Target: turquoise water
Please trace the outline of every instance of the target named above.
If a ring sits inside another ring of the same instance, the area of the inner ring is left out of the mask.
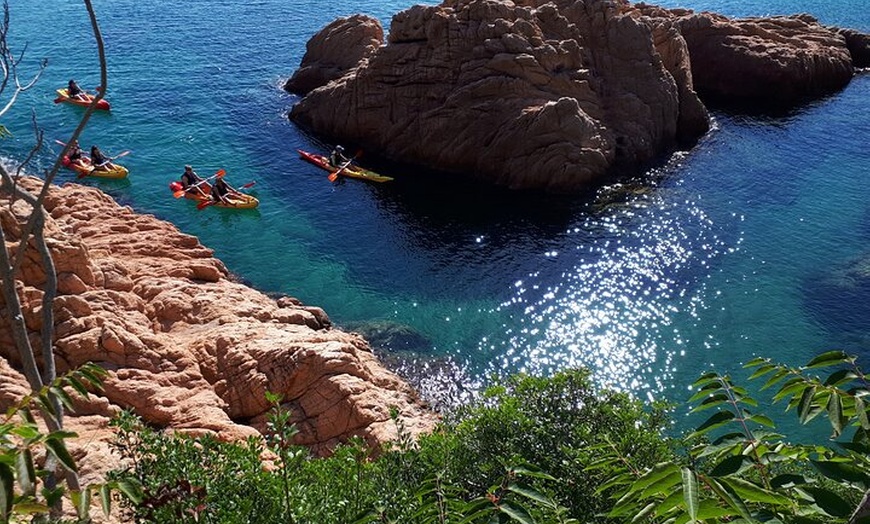
[[[870,75],[862,73],[842,92],[782,116],[750,117],[714,112],[716,127],[694,150],[676,156],[643,176],[569,200],[512,194],[385,164],[366,151],[359,162],[396,177],[395,183],[375,186],[352,180],[334,187],[323,172],[297,158],[296,148],[324,152],[331,146],[301,132],[285,116],[296,99],[279,88],[299,64],[309,36],[336,17],[362,11],[384,20],[413,2],[207,1],[108,0],[95,2],[107,45],[111,114],[95,114],[81,142],[96,143],[110,153],[133,150],[122,162],[132,172],[125,182],[84,181],[112,194],[120,202],[170,221],[214,249],[232,271],[260,290],[291,295],[326,309],[336,324],[356,328],[386,321],[407,327],[414,333],[414,352],[436,361],[453,360],[462,371],[439,365],[448,383],[506,371],[549,372],[567,366],[590,365],[599,381],[650,398],[684,398],[687,385],[703,370],[739,371],[739,364],[760,353],[794,365],[833,346],[866,355],[870,346],[865,318],[831,318],[816,297],[827,297],[817,278],[865,252],[870,230],[867,177],[870,159]],[[89,89],[99,83],[96,53],[83,7],[74,1],[44,2],[11,1],[13,44],[29,43],[24,68],[32,70],[39,57],[50,61],[38,88],[26,93],[4,121],[16,137],[2,142],[4,156],[22,159],[31,143],[30,116],[33,110],[49,141],[67,139],[83,110],[53,103],[55,89],[72,77]],[[188,162],[204,175],[223,167],[234,186],[254,181],[261,208],[245,212],[208,208],[199,212],[191,201],[173,199],[167,187]],[[667,3],[740,15],[810,12],[826,22],[870,31],[870,0],[838,2],[836,11],[809,1],[745,1]],[[399,362],[415,360],[392,343],[375,349]],[[417,377],[423,387],[444,388],[430,367]],[[36,158],[38,167],[46,167],[59,148],[53,144]],[[72,172],[63,172],[60,181],[76,181]]]

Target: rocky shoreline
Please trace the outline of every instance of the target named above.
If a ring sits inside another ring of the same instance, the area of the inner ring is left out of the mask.
[[[354,145],[401,163],[457,173],[516,189],[574,192],[599,183],[625,168],[635,168],[675,149],[690,146],[709,129],[710,121],[703,99],[789,106],[845,87],[859,67],[867,67],[870,37],[856,31],[825,27],[809,15],[738,19],[681,9],[670,10],[625,0],[447,0],[436,6],[414,6],[393,16],[387,37],[378,20],[362,15],[337,19],[311,38],[300,66],[284,87],[301,96],[288,115],[298,125],[339,142]]]
[[[438,418],[406,383],[381,365],[362,336],[334,329],[324,311],[287,297],[276,300],[234,281],[222,262],[195,237],[181,233],[174,225],[120,205],[99,190],[75,184],[52,187],[44,204],[49,214],[45,234],[57,269],[59,288],[55,304],[56,332],[55,349],[60,373],[91,360],[109,371],[104,394],[81,404],[65,425],[81,435],[71,445],[77,456],[88,455],[82,466],[85,480],[116,465],[106,443],[111,437],[108,420],[122,409],[131,409],[149,424],[195,434],[211,433],[227,440],[259,435],[269,406],[264,395],[268,391],[281,395],[300,431],[296,441],[320,455],[352,436],[360,436],[372,446],[396,438],[396,427],[389,414],[396,407],[406,429],[414,435],[431,429]],[[0,406],[3,410],[29,392],[7,323],[0,321]],[[23,267],[19,290],[32,340],[39,340],[41,288],[46,279],[34,250]],[[0,198],[0,216],[9,244],[15,246],[22,216],[28,208],[19,202],[10,209],[7,197]],[[25,178],[20,185],[33,191],[41,181]]]

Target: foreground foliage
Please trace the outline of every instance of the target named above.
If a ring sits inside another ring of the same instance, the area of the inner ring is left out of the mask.
[[[821,444],[795,444],[776,431],[775,422],[761,411],[759,402],[727,375],[707,373],[694,382],[693,411],[707,418],[682,439],[665,439],[667,418],[659,407],[645,407],[621,394],[594,390],[585,371],[567,371],[550,378],[513,377],[489,389],[479,402],[447,417],[437,432],[412,442],[396,416],[401,439],[373,457],[360,440],[348,443],[327,459],[312,459],[304,449],[291,444],[296,430],[277,397],[268,397],[273,406],[265,441],[252,440],[240,445],[154,432],[128,414],[120,419],[119,448],[131,461],[131,468],[116,478],[133,478],[145,485],[146,501],[128,507],[137,522],[276,523],[581,523],[788,523],[803,524],[870,523],[870,422],[867,411],[868,384],[854,357],[829,351],[797,369],[757,358],[745,365],[754,372],[749,380],[765,379],[759,390],[773,392],[771,403],[781,403],[803,423],[825,418],[832,431],[831,441]],[[263,468],[263,453],[273,456],[272,467]]]
[[[609,515],[633,522],[683,523],[687,522],[782,523],[818,524],[870,522],[867,505],[870,486],[870,425],[867,411],[868,383],[855,358],[837,350],[819,355],[803,367],[794,368],[759,358],[747,363],[745,367],[755,370],[749,380],[767,378],[760,390],[778,387],[772,398],[773,403],[783,402],[802,424],[824,415],[832,429],[831,442],[825,445],[794,444],[776,432],[774,420],[756,410],[760,404],[729,377],[713,373],[704,374],[694,384],[699,391],[691,398],[695,412],[714,411],[684,442],[687,452],[679,463],[664,462],[642,470],[624,467],[624,457],[614,448],[602,449],[606,454],[593,468],[615,471],[614,483],[621,486]],[[813,373],[825,369],[828,374],[822,378]]]
[[[97,496],[106,515],[111,511],[113,492],[122,493],[135,503],[140,500],[138,486],[128,479],[84,486],[77,489],[69,488],[62,483],[54,485],[47,481],[51,472],[45,467],[53,461],[38,461],[37,457],[46,455],[54,458],[66,471],[77,472],[77,466],[66,445],[66,440],[77,435],[61,430],[45,432],[37,421],[34,410],[43,417],[56,417],[55,398],[69,411],[73,411],[73,400],[63,387],[68,387],[84,397],[88,397],[89,389],[99,389],[104,371],[95,365],[87,364],[57,379],[10,407],[0,421],[0,524],[46,519],[52,506],[66,496],[70,498],[78,516],[77,522],[89,522],[91,498]]]
[[[314,460],[304,448],[289,444],[296,431],[276,397],[270,396],[273,407],[265,442],[250,440],[242,444],[223,443],[209,437],[193,438],[154,431],[127,413],[118,420],[118,448],[131,465],[126,471],[116,473],[116,478],[134,478],[144,486],[144,503],[128,507],[137,522],[265,523],[470,523],[508,522],[572,523],[579,516],[604,512],[609,500],[595,492],[608,473],[586,474],[581,471],[592,459],[585,447],[609,439],[639,468],[651,465],[669,451],[659,436],[665,419],[658,410],[649,412],[623,394],[596,392],[586,372],[570,371],[549,379],[515,377],[489,390],[481,402],[449,418],[438,431],[413,443],[395,416],[401,439],[373,457],[360,440],[338,448],[331,458]],[[260,458],[266,452],[275,458],[271,467],[264,468]]]

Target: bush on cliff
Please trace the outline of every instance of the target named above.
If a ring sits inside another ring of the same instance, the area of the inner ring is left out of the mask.
[[[285,412],[274,410],[265,445],[276,455],[276,469],[264,469],[259,459],[265,444],[253,440],[239,444],[155,432],[127,413],[119,421],[118,447],[131,466],[127,472],[116,472],[117,478],[131,476],[141,482],[146,492],[145,503],[130,508],[138,522],[317,522],[459,522],[470,516],[469,522],[572,522],[568,516],[589,518],[608,509],[606,494],[596,494],[596,488],[607,479],[608,472],[585,474],[582,469],[592,460],[585,448],[609,440],[639,468],[653,464],[670,452],[660,437],[665,419],[659,410],[649,412],[623,394],[595,391],[586,371],[567,371],[549,379],[517,376],[489,389],[482,401],[449,417],[439,430],[413,443],[399,423],[400,440],[372,457],[361,442],[350,442],[328,459],[310,459],[304,448],[286,445],[293,432]]]
[[[827,444],[795,444],[775,432],[774,422],[755,408],[760,404],[727,376],[708,372],[695,383],[694,411],[711,415],[684,439],[663,439],[666,419],[659,408],[647,409],[620,393],[594,391],[586,371],[566,371],[551,378],[513,377],[489,389],[480,402],[450,415],[436,432],[413,443],[399,425],[401,439],[373,457],[358,440],[341,447],[328,459],[311,459],[303,448],[287,445],[294,431],[286,412],[274,411],[266,444],[277,457],[275,469],[263,469],[260,459],[263,443],[251,440],[243,445],[155,433],[128,416],[121,420],[121,446],[133,465],[129,473],[146,487],[146,503],[131,507],[138,522],[303,522],[488,523],[493,522],[550,523],[587,522],[856,524],[870,522],[870,425],[867,406],[870,388],[854,357],[831,351],[796,369],[757,358],[746,365],[756,371],[751,378],[767,378],[762,390],[778,386],[772,402],[785,401],[804,424],[824,414],[837,440]],[[831,372],[821,379],[812,373],[825,367]]]

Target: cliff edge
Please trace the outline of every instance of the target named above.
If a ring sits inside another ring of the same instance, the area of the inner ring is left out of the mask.
[[[256,436],[265,423],[267,390],[281,395],[300,430],[297,442],[322,455],[350,436],[359,436],[374,445],[397,437],[389,409],[395,407],[412,435],[431,429],[437,420],[406,383],[380,364],[363,338],[331,328],[327,315],[319,308],[305,306],[288,297],[276,300],[232,280],[224,264],[194,237],[181,233],[174,225],[119,205],[99,190],[74,184],[51,188],[44,205],[50,215],[45,232],[56,267],[60,289],[55,304],[56,331],[55,350],[59,373],[91,360],[108,370],[104,395],[83,404],[67,420],[67,426],[83,435],[72,447],[80,454],[106,455],[107,421],[121,409],[130,408],[149,424],[197,434],[211,433],[228,440]],[[9,316],[0,297],[0,410],[29,392],[6,320]],[[23,266],[18,287],[32,340],[39,342],[41,291],[45,278],[33,248]],[[7,196],[0,197],[0,220],[7,234],[7,248],[16,246],[23,213],[30,209],[19,202],[10,208]],[[41,181],[23,178],[21,185],[33,190]]]

